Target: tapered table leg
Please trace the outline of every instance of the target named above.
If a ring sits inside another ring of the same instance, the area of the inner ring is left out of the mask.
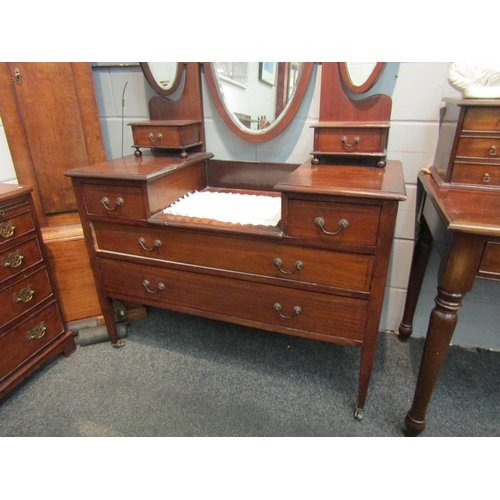
[[[404,342],[411,336],[413,329],[413,320],[424,277],[428,262],[432,246],[432,237],[425,219],[422,217],[419,222],[417,238],[415,243],[409,280],[403,316],[402,320],[399,327],[399,339]]]

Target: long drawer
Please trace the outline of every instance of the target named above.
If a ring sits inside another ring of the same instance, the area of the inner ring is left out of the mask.
[[[0,335],[0,353],[2,353],[2,361],[0,364],[0,380],[11,373],[24,362],[26,362],[34,355],[46,346],[52,340],[64,331],[56,303],[52,303],[40,310],[34,315],[30,316],[24,321],[16,325],[16,327]]]
[[[340,340],[353,344],[362,342],[368,301],[337,296],[228,278],[122,262],[102,258],[97,260],[105,292],[109,296],[201,315],[287,333],[309,336],[331,341]]]
[[[26,270],[42,261],[41,249],[37,238],[35,237],[6,249],[0,252],[0,284],[6,280]]]
[[[47,269],[44,267],[30,275],[23,278],[0,291],[0,304],[2,304],[2,313],[0,319],[0,328],[6,325],[31,309],[52,295],[52,290],[48,276]]]
[[[373,262],[373,256],[329,251],[291,245],[266,240],[261,238],[257,241],[250,238],[219,236],[168,228],[159,229],[150,227],[122,225],[106,223],[95,223],[94,227],[99,250],[123,253],[153,259],[158,259],[209,268],[227,270],[275,278],[289,279],[298,282],[311,283],[365,292],[369,292]]]

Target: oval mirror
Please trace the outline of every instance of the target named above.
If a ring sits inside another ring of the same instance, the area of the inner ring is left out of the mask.
[[[339,63],[340,71],[344,84],[349,91],[356,94],[360,94],[369,91],[378,80],[386,64],[385,62],[342,62],[344,63]]]
[[[314,63],[280,62],[265,63],[251,62],[234,62],[228,63],[206,62],[203,65],[209,90],[218,111],[226,124],[238,137],[251,142],[265,142],[277,136],[289,125],[299,108],[311,78]]]
[[[141,62],[140,65],[147,81],[154,91],[160,95],[165,96],[173,94],[177,89],[181,83],[182,77],[183,63],[173,62]]]

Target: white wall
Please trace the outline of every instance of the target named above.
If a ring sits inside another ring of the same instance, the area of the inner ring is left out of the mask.
[[[402,315],[413,248],[416,182],[419,169],[431,165],[437,143],[439,114],[442,96],[459,96],[446,80],[450,63],[404,63],[388,63],[381,79],[371,93],[386,93],[392,97],[393,106],[387,158],[402,161],[408,200],[400,204],[390,270],[381,325],[382,329],[396,331]],[[309,158],[313,143],[313,133],[310,125],[319,120],[319,85],[322,66],[317,65],[313,74],[314,84],[309,89],[297,116],[291,126],[274,140],[260,144],[248,143],[234,136],[226,127],[212,102],[203,77],[204,108],[207,150],[214,153],[216,158],[300,163]],[[139,66],[127,67],[94,67],[94,77],[107,158],[112,159],[133,152],[131,131],[127,124],[133,121],[148,119],[148,101],[154,94],[145,80]],[[500,337],[497,326],[500,322],[500,308],[496,305],[500,287],[497,283],[477,279],[473,291],[466,296],[453,340],[455,344],[500,350]],[[414,337],[425,337],[428,318],[434,304],[438,259],[433,251],[416,315],[414,329]],[[0,180],[15,179],[11,159],[0,127]],[[125,87],[124,106],[121,101]]]
[[[5,135],[3,124],[0,116],[0,182],[17,183],[17,179],[13,164],[12,159],[8,145]]]

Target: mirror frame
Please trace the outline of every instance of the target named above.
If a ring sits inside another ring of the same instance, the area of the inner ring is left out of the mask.
[[[345,62],[339,62],[339,66],[340,72],[343,82],[349,92],[356,94],[361,94],[370,90],[380,77],[387,63],[385,62],[377,62],[372,72],[368,78],[363,84],[359,85],[354,84],[351,80],[347,64],[349,64]]]
[[[284,131],[296,114],[302,102],[312,76],[314,66],[314,62],[304,62],[301,66],[297,87],[291,100],[287,105],[284,111],[276,121],[269,127],[261,131],[253,132],[246,130],[242,125],[238,125],[232,118],[226,107],[215,73],[210,62],[204,62],[203,66],[208,87],[214,103],[224,122],[233,133],[240,138],[248,142],[259,143],[268,141],[274,138]]]
[[[178,88],[182,80],[184,63],[181,62],[177,63],[177,69],[176,76],[175,80],[170,88],[166,89],[160,86],[155,79],[149,66],[149,62],[139,62],[144,75],[148,83],[154,91],[158,94],[162,96],[169,96],[173,94]]]

